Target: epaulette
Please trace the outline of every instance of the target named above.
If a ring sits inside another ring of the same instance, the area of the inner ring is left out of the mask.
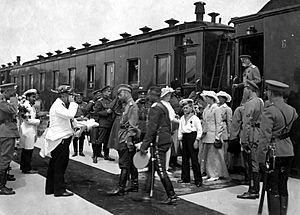
[[[251,68],[256,68],[256,66],[255,65],[251,65]]]
[[[129,105],[132,106],[134,102],[130,101],[132,102],[129,102]]]
[[[267,108],[275,105],[270,101],[268,99],[266,102],[265,100],[264,107]]]
[[[156,102],[152,104],[151,107],[155,107],[157,104],[157,102]]]
[[[97,100],[101,101],[105,98],[101,97],[101,98]]]

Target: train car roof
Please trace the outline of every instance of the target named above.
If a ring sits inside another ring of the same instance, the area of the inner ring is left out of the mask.
[[[140,43],[148,41],[171,36],[179,34],[189,33],[197,31],[209,31],[218,30],[234,32],[234,28],[231,26],[223,24],[204,21],[194,21],[190,22],[187,22],[169,27],[151,31],[146,33],[142,33],[137,35],[130,36],[126,38],[119,39],[107,42],[108,43],[93,45],[87,48],[83,48],[77,49],[72,52],[72,51],[63,52],[63,53],[47,57],[43,57],[40,59],[36,59],[29,61],[25,62],[21,65],[13,67],[9,69],[14,69],[34,64],[43,63],[46,61],[58,60],[58,57],[63,58],[71,57],[72,55],[76,54],[76,56],[108,49],[117,48],[117,47]],[[9,68],[0,68],[0,72],[1,71]]]
[[[237,24],[259,19],[270,16],[289,12],[291,11],[295,11],[300,10],[300,0],[271,0],[263,6],[263,7],[258,13],[250,15],[239,17],[235,17],[230,20],[228,24],[232,23]]]

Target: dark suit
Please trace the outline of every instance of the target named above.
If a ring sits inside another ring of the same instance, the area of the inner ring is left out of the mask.
[[[148,118],[149,118],[146,135],[145,136],[141,147],[141,151],[144,151],[148,149],[151,143],[153,143],[153,149],[151,153],[154,158],[155,156],[154,167],[155,171],[157,171],[161,181],[164,187],[169,198],[174,198],[175,194],[173,186],[166,171],[166,153],[169,149],[171,145],[172,138],[171,129],[171,123],[169,117],[169,113],[166,107],[162,103],[158,102],[159,103],[154,103],[150,109]],[[151,179],[152,165],[149,165],[147,177],[146,190],[150,192]]]

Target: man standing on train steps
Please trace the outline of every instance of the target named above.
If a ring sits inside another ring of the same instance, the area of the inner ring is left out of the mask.
[[[10,195],[15,194],[15,191],[11,188],[6,187],[7,177],[7,173],[9,165],[12,160],[13,156],[15,143],[15,139],[19,137],[19,132],[17,126],[16,116],[18,108],[17,107],[17,103],[10,98],[15,97],[16,93],[16,83],[9,83],[7,84],[0,85],[1,92],[3,97],[0,101],[0,195]]]
[[[237,88],[241,88],[245,86],[246,82],[246,80],[252,81],[257,85],[259,85],[261,81],[261,77],[260,72],[257,66],[253,65],[251,62],[251,56],[249,55],[240,55],[241,63],[242,61],[242,66],[246,68],[245,69],[243,73],[242,82],[242,83],[237,84],[233,84],[233,87]]]
[[[289,86],[281,82],[273,80],[266,80],[267,93],[268,100],[265,104],[261,122],[261,133],[258,150],[258,160],[263,171],[267,169],[267,182],[266,186],[269,214],[276,215],[287,215],[288,199],[288,194],[287,183],[292,160],[294,155],[292,142],[291,141],[289,135],[291,128],[294,122],[298,117],[295,109],[284,102],[283,95],[285,93]],[[270,168],[266,169],[266,162],[270,163]],[[275,166],[271,165],[275,163]]]
[[[140,132],[138,128],[138,106],[134,101],[131,94],[133,89],[128,85],[122,83],[118,88],[118,97],[122,102],[126,103],[123,113],[120,120],[120,125],[118,134],[119,138],[118,155],[119,153],[119,167],[121,171],[119,178],[118,188],[115,190],[108,193],[111,195],[117,195],[121,196],[125,194],[125,189],[129,174],[130,167],[133,162],[131,154],[133,151],[135,146],[134,145],[135,140],[139,137]],[[138,186],[138,175],[137,171],[135,176],[131,175],[131,181],[135,181],[135,185]]]
[[[246,199],[254,199],[259,198],[259,166],[257,158],[257,149],[259,142],[260,125],[262,110],[263,112],[263,101],[257,96],[258,86],[254,82],[246,80],[244,90],[244,95],[247,100],[244,106],[245,107],[243,117],[241,140],[243,151],[243,157],[245,161],[245,167],[248,172],[249,180],[249,187],[248,191],[242,194],[237,196],[237,198]]]
[[[112,126],[113,122],[113,112],[111,108],[112,99],[111,98],[111,87],[109,86],[105,86],[99,91],[102,93],[102,97],[99,99],[97,103],[95,103],[94,110],[95,114],[98,116],[99,130],[98,138],[97,142],[99,143],[99,152],[101,155],[101,149],[103,144],[104,160],[114,161],[115,159],[111,158],[109,155],[109,148],[107,147]]]

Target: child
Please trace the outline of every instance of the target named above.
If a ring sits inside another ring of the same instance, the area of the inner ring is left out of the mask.
[[[184,99],[180,101],[180,105],[184,107],[183,108],[184,115],[181,117],[179,125],[178,137],[182,150],[182,169],[181,180],[178,181],[178,183],[190,183],[190,160],[191,158],[193,173],[194,173],[195,185],[198,187],[202,186],[202,179],[199,162],[198,161],[199,141],[202,135],[202,128],[200,119],[194,114],[193,101],[192,99]]]

